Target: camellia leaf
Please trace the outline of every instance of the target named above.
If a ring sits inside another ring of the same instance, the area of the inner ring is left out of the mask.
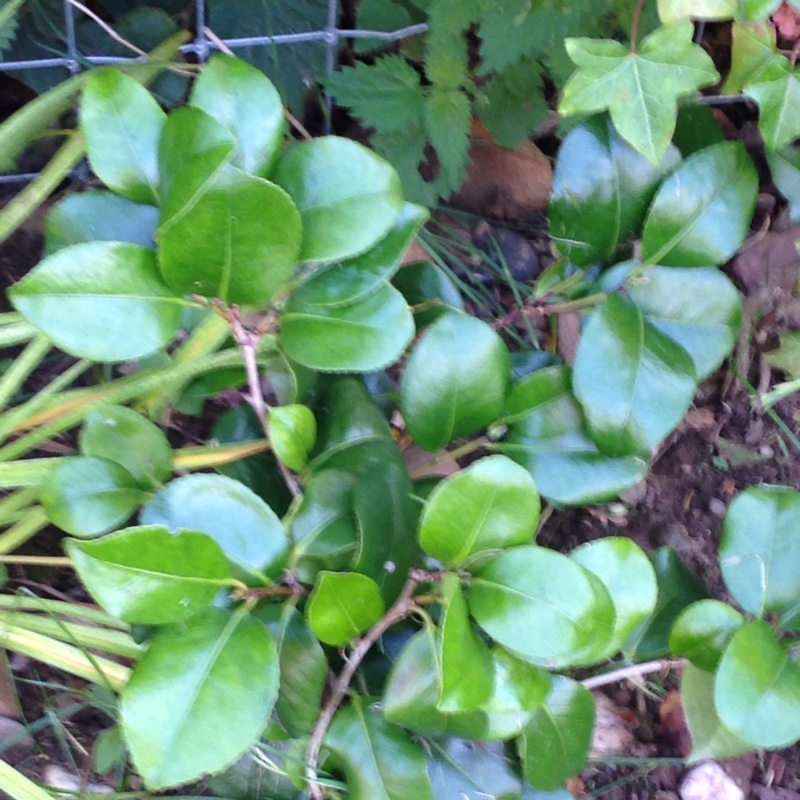
[[[420,523],[420,542],[426,552],[449,567],[458,567],[476,553],[531,543],[535,535],[540,509],[540,503],[534,482],[529,472],[504,456],[491,456],[479,460],[465,469],[451,476],[438,485],[429,498]]]
[[[688,410],[694,396],[696,385],[694,364],[685,350],[646,321],[639,309],[613,293],[591,314],[578,344],[573,372],[573,389],[584,410],[590,435],[600,450],[614,456],[635,455],[645,456],[675,428]],[[608,364],[614,364],[614,370],[608,370]]]
[[[698,601],[688,606],[675,620],[670,635],[670,651],[676,655],[684,657],[700,670],[714,673],[725,648],[732,637],[744,622],[743,616],[732,607],[720,601],[708,599]]]
[[[692,94],[702,87],[715,83],[720,78],[711,59],[701,47],[693,43],[693,24],[688,20],[660,27],[644,40],[634,53],[617,41],[582,38],[564,40],[567,52],[578,69],[565,86],[558,109],[563,114],[590,113],[607,110],[621,136],[654,164],[660,164],[667,150],[675,127],[678,98]]]
[[[790,221],[795,225],[800,224],[800,148],[790,147],[778,152],[766,151],[767,158],[772,178],[780,193],[785,197],[789,204]]]
[[[638,232],[659,182],[680,161],[680,154],[674,146],[669,147],[657,167],[626,143],[604,116],[592,124],[588,123],[574,129],[565,137],[561,145],[553,176],[553,189],[548,208],[551,233],[561,253],[575,265],[588,266],[608,258],[619,244]]]
[[[571,371],[565,366],[554,366],[539,370],[515,384],[507,401],[503,421],[510,427],[505,442],[494,446],[530,471],[542,496],[564,505],[585,505],[607,501],[639,482],[646,473],[647,461],[635,456],[616,458],[602,454],[585,433],[583,414],[571,391]]]
[[[754,166],[743,145],[738,142],[722,142],[700,150],[684,160],[663,183],[655,196],[645,224],[642,240],[642,258],[649,262],[669,266],[714,266],[724,263],[738,250],[748,232],[758,193],[758,177]]]
[[[348,796],[356,800],[407,800],[412,797],[419,800],[433,800],[431,784],[427,773],[424,753],[420,745],[414,742],[399,728],[384,720],[382,715],[371,710],[361,698],[354,696],[349,705],[339,709],[328,732],[325,743],[344,770],[348,784]]]
[[[49,255],[67,246],[95,241],[116,241],[127,242],[151,249],[155,247],[154,236],[158,221],[158,209],[154,206],[137,203],[110,192],[100,191],[90,191],[78,194],[69,194],[52,208],[45,219],[44,227],[45,243],[45,254]]]
[[[143,488],[150,488],[166,480],[172,473],[172,450],[164,433],[153,423],[131,409],[120,406],[106,406],[92,411],[88,414],[79,438],[82,455],[104,458],[119,464],[127,470]]]
[[[224,125],[237,141],[237,151],[233,163],[249,174],[267,178],[279,155],[285,130],[283,105],[279,94],[264,73],[242,60],[219,53],[211,57],[194,83],[189,105],[201,109]]]
[[[8,290],[8,295],[16,309],[65,351],[78,357],[109,362],[130,360],[150,355],[170,342],[178,329],[182,312],[187,303],[164,284],[156,266],[155,255],[151,250],[133,244],[118,242],[92,242],[65,247],[42,261],[19,282]]]
[[[158,144],[166,116],[154,98],[137,80],[114,69],[108,68],[91,73],[87,78],[80,105],[80,123],[86,142],[88,158],[94,172],[113,191],[137,202],[158,205]]]
[[[406,364],[401,383],[401,408],[409,433],[417,444],[425,450],[435,451],[453,439],[469,435],[495,421],[502,411],[509,379],[510,363],[508,351],[499,335],[486,323],[466,315],[451,313],[442,316],[428,328],[415,347]]]
[[[547,549],[531,545],[513,548],[504,552],[474,572],[467,599],[471,614],[482,628],[499,644],[532,663],[550,667],[584,663],[594,654],[605,650],[613,632],[615,612],[612,600],[606,589],[596,577],[565,556]]]
[[[714,702],[714,687],[715,677],[713,673],[704,671],[690,664],[684,668],[681,678],[681,704],[692,743],[692,749],[688,757],[688,763],[695,763],[708,759],[730,759],[752,751],[753,745],[738,738],[725,728],[718,717]]]
[[[747,489],[738,495],[730,505],[725,518],[719,551],[723,579],[734,598],[745,611],[756,616],[786,610],[800,600],[800,538],[797,533],[800,526],[800,493],[787,487],[761,486]]]
[[[463,301],[457,287],[441,268],[431,262],[421,262],[407,265],[394,276],[392,281],[394,286],[399,289],[414,312],[417,329],[426,328],[441,316],[449,311],[464,311]]]
[[[754,80],[743,87],[743,92],[759,105],[759,128],[768,150],[778,151],[791,144],[800,134],[800,70],[796,70],[787,58],[776,55],[767,67],[757,75]]]
[[[142,510],[141,519],[142,524],[161,524],[173,531],[184,529],[201,531],[216,540],[232,563],[240,570],[248,581],[267,582],[269,578],[279,574],[285,563],[288,540],[282,524],[270,507],[243,484],[221,475],[197,474],[182,477],[172,481]]]
[[[384,605],[379,588],[373,580],[365,575],[351,572],[332,572],[324,571],[319,573],[306,610],[306,615],[312,631],[324,643],[335,646],[343,646],[368,629],[380,619],[384,611]]]
[[[372,372],[383,368],[397,360],[413,337],[414,329],[413,317],[402,295],[385,281],[381,287],[367,296],[349,305],[335,306],[305,304],[292,296],[281,319],[280,341],[286,354],[304,366],[322,371]]]
[[[719,663],[714,690],[715,705],[721,722],[731,733],[758,748],[774,748],[788,746],[800,738],[800,665],[792,661],[771,627],[764,621],[746,622],[733,636]]]
[[[270,408],[268,415],[268,425],[271,444],[276,455],[286,466],[295,471],[300,471],[307,462],[309,453],[314,447],[316,436],[316,423],[313,413],[308,407],[300,404],[292,404]]]
[[[161,525],[128,528],[95,541],[86,542],[67,540],[65,548],[83,585],[105,610],[124,621],[133,624],[158,625],[185,620],[207,607],[222,586],[230,583],[230,565],[218,544],[204,534],[187,530],[175,535]]]
[[[399,178],[393,168],[384,160],[356,142],[343,138],[327,136],[302,143],[281,159],[274,174],[274,180],[288,192],[299,210],[302,219],[303,239],[300,261],[333,261],[358,255],[373,246],[393,228],[403,205],[402,190]]]
[[[553,791],[560,787],[567,778],[579,772],[583,767],[590,747],[595,715],[595,703],[591,692],[576,682],[564,676],[554,676],[550,692],[542,707],[536,711],[518,741],[524,774],[533,787],[545,791]]]
[[[153,638],[121,694],[120,714],[125,739],[135,767],[149,789],[158,790],[200,779],[203,774],[220,771],[241,757],[262,733],[277,696],[279,680],[278,659],[274,642],[264,625],[240,610],[233,612],[209,609],[183,623],[163,628]],[[174,680],[177,666],[181,680]]]

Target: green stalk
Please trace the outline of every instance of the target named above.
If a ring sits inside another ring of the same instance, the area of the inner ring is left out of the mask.
[[[38,499],[39,491],[38,485],[21,489],[0,500],[0,525],[8,524],[12,515],[24,510]]]
[[[0,329],[0,348],[9,347],[26,342],[33,338],[38,334],[38,329],[26,321],[19,315],[20,319],[13,322],[3,323]]]
[[[0,760],[0,790],[15,800],[53,800],[53,796],[16,770],[4,760]]]
[[[130,631],[130,626],[105,612],[93,607],[63,601],[33,597],[24,597],[17,595],[0,595],[0,609],[7,609],[14,612],[27,611],[36,611],[73,619],[83,620],[121,631]]]
[[[29,376],[40,364],[52,346],[51,340],[43,334],[38,334],[14,360],[11,366],[0,379],[0,408],[7,406]]]
[[[0,463],[0,489],[23,487],[37,491],[42,483],[56,465],[66,461],[67,457],[52,458],[30,459]]]
[[[23,519],[0,535],[0,555],[10,553],[26,542],[47,525],[49,521],[43,509],[37,506],[30,509]]]

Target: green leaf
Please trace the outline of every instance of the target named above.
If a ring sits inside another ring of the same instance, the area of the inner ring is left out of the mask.
[[[686,268],[653,266],[627,286],[628,295],[641,311],[646,322],[681,346],[693,360],[697,378],[701,380],[710,376],[731,352],[737,341],[742,317],[742,306],[738,291],[729,278],[716,268]]]
[[[608,657],[615,655],[621,648],[634,630],[650,616],[656,606],[658,590],[656,576],[650,561],[640,547],[630,539],[619,537],[610,537],[586,543],[569,553],[570,558],[598,577],[608,591],[614,604],[616,614],[613,633],[606,651]]]
[[[172,480],[143,510],[140,518],[142,523],[163,525],[173,531],[184,529],[200,531],[209,535],[219,544],[227,556],[248,582],[264,583],[279,574],[285,563],[288,542],[285,531],[279,519],[265,502],[239,482],[220,475],[196,474]]]
[[[230,303],[257,303],[271,299],[287,282],[295,266],[300,249],[301,235],[300,216],[290,197],[279,187],[261,178],[252,176],[232,166],[225,166],[218,171],[185,213],[167,216],[157,233],[160,249],[160,264],[165,280],[177,292],[218,298]],[[179,186],[173,191],[183,203],[183,187]]]
[[[636,52],[631,52],[617,41],[590,39],[566,39],[565,44],[569,56],[578,68],[563,90],[558,112],[567,115],[608,110],[616,128],[624,139],[653,163],[659,164],[667,151],[675,126],[678,99],[716,82],[719,76],[710,57],[700,46],[693,43],[693,25],[688,21],[663,26],[645,38]]]
[[[343,646],[370,628],[381,618],[385,609],[379,588],[373,580],[365,575],[351,572],[334,572],[322,571],[317,576],[315,585],[306,608],[306,615],[312,631],[324,643],[335,646]]]
[[[743,616],[729,605],[718,600],[700,600],[685,608],[675,621],[670,634],[669,646],[672,653],[686,658],[699,670],[714,672],[725,648],[735,632],[740,628],[744,621]]]
[[[759,128],[767,148],[771,150],[780,150],[789,145],[800,135],[800,112],[798,108],[800,101],[800,71],[796,70],[788,59],[778,56],[751,82],[747,83],[742,91],[759,105]]]
[[[581,770],[588,754],[594,725],[595,705],[593,695],[580,684],[566,677],[554,676],[551,690],[542,707],[536,711],[518,741],[524,774],[528,781],[538,790],[553,791],[561,787],[564,781]]]
[[[469,139],[472,111],[469,97],[459,88],[444,88],[434,85],[425,99],[425,119],[426,129],[439,161],[441,185],[437,187],[440,194],[445,195],[459,188],[467,176]]]
[[[438,704],[439,710],[455,712],[473,711],[490,699],[494,688],[494,669],[491,654],[487,645],[477,634],[472,625],[458,575],[448,574],[442,582],[443,611],[440,623],[441,628],[440,645],[441,694]]]
[[[370,66],[358,61],[354,67],[343,67],[340,71],[331,73],[325,81],[325,86],[339,105],[345,106],[366,125],[385,133],[400,132],[407,128],[422,124],[424,117],[425,92],[420,83],[419,73],[400,55],[386,55]]]
[[[120,706],[121,722],[133,763],[148,789],[157,790],[197,780],[204,774],[220,771],[241,757],[262,733],[277,696],[279,677],[278,660],[274,641],[263,625],[240,611],[232,613],[218,609],[210,609],[184,623],[163,628],[152,639],[122,693]]]
[[[800,224],[800,148],[789,147],[778,153],[767,150],[766,154],[772,178],[779,191],[788,200],[790,221],[795,225]]]
[[[532,543],[539,517],[540,503],[536,487],[529,473],[504,456],[497,455],[483,458],[441,482],[428,499],[420,524],[420,543],[426,552],[450,568],[462,566],[471,556],[487,551]]]
[[[133,410],[120,406],[106,406],[92,411],[87,415],[79,440],[82,455],[104,458],[117,463],[126,469],[143,488],[150,488],[166,480],[172,473],[172,450],[166,436],[157,426]]]
[[[645,223],[642,240],[642,258],[649,262],[670,266],[714,266],[724,263],[737,251],[747,235],[758,193],[758,177],[748,153],[740,142],[723,142],[706,148],[691,155],[664,181],[656,195]]]
[[[662,21],[667,22],[690,18],[708,20],[725,20],[733,18],[738,12],[738,0],[657,0],[659,15]]]
[[[96,361],[121,361],[142,358],[155,352],[170,342],[177,331],[183,309],[187,304],[165,285],[157,269],[154,252],[145,248],[122,242],[92,242],[66,247],[43,260],[20,281],[8,290],[8,295],[16,309],[65,351],[78,357]]]
[[[749,752],[753,749],[752,745],[739,739],[726,729],[719,719],[714,703],[714,675],[689,664],[684,669],[681,678],[681,703],[692,742],[692,750],[688,757],[689,763],[696,763],[708,759],[730,759]]]
[[[154,98],[137,80],[116,70],[108,68],[92,72],[87,78],[80,105],[80,124],[85,138],[88,158],[94,172],[113,191],[137,202],[158,205],[158,143],[166,117]]]
[[[554,502],[567,505],[587,505],[608,501],[639,482],[647,472],[647,461],[633,456],[614,458],[601,453],[585,433],[583,414],[571,391],[571,374],[568,367],[554,366],[539,370],[515,384],[507,401],[503,421],[510,425],[506,441],[494,446],[531,472],[540,494]]]
[[[504,552],[474,572],[467,599],[471,613],[477,622],[497,643],[531,663],[551,667],[562,667],[589,661],[605,650],[613,632],[615,611],[610,595],[596,577],[565,556],[547,549],[531,545],[517,547]]]
[[[373,372],[384,368],[398,360],[414,334],[413,316],[402,295],[385,281],[377,290],[355,302],[341,306],[314,305],[292,297],[281,319],[280,342],[286,354],[304,366],[322,371]]]
[[[124,523],[145,499],[146,495],[132,475],[119,464],[103,458],[80,457],[66,461],[51,471],[42,487],[41,503],[50,521],[59,528],[79,537],[93,537],[107,532]]]
[[[414,742],[399,728],[385,721],[381,715],[369,709],[361,698],[353,697],[351,703],[338,711],[328,732],[325,743],[342,767],[347,778],[348,796],[356,800],[407,800],[411,797],[421,800],[433,800],[431,785],[427,774],[424,753],[420,745]]]
[[[785,610],[800,600],[800,538],[797,531],[800,526],[800,493],[787,487],[761,486],[747,489],[739,494],[730,505],[725,518],[719,550],[722,575],[726,585],[738,603],[747,613],[757,616]]]
[[[163,526],[131,527],[95,541],[66,540],[65,548],[82,583],[102,607],[111,614],[130,624],[158,625],[185,620],[209,606],[221,587],[230,581],[230,566],[218,544],[204,534],[187,530],[175,535]]]
[[[285,130],[283,105],[277,90],[261,71],[238,59],[218,53],[212,56],[193,85],[189,105],[201,109],[221,123],[232,134],[238,145],[233,163],[251,175],[267,178],[279,157]]]
[[[357,11],[357,22],[360,29],[367,31],[396,31],[411,25],[414,21],[408,9],[391,0],[362,0],[359,4]],[[353,41],[353,46],[356,53],[365,53],[385,46],[385,42],[379,39],[359,38]],[[384,59],[375,63],[380,64]]]
[[[109,192],[99,191],[90,191],[79,194],[70,194],[53,206],[47,215],[44,225],[45,243],[45,255],[49,255],[67,246],[94,241],[116,241],[127,242],[151,249],[155,249],[154,236],[158,221],[158,210],[153,206],[139,204]]]
[[[738,94],[745,85],[755,80],[774,59],[776,48],[776,36],[775,29],[769,21],[745,23],[734,22],[731,28],[732,41],[731,56],[731,68],[722,89],[723,94]]]
[[[342,138],[329,136],[308,141],[297,146],[279,161],[274,177],[275,182],[287,191],[299,210],[302,221],[303,237],[300,261],[335,261],[363,253],[391,231],[403,206],[402,189],[398,175],[388,163],[358,143]]]
[[[720,662],[714,688],[714,697],[718,715],[722,723],[731,733],[758,748],[773,748],[789,746],[800,737],[800,666],[791,660],[772,628],[764,621],[747,622],[735,633]]]
[[[696,385],[694,364],[685,350],[645,320],[639,308],[612,294],[589,316],[578,345],[573,372],[573,388],[585,414],[590,435],[600,450],[613,456],[637,455],[646,456],[676,427],[687,411],[694,396]]]
[[[492,423],[501,413],[509,380],[510,364],[508,352],[501,338],[487,323],[466,315],[451,313],[442,316],[427,329],[409,357],[401,381],[401,408],[409,433],[418,445],[425,450],[435,451],[453,439],[469,435]]]
[[[295,471],[299,471],[306,465],[309,453],[314,447],[316,436],[316,421],[312,412],[307,406],[296,404],[271,407],[268,414],[268,425],[271,444],[276,455],[286,466]]]
[[[657,167],[637,152],[617,134],[610,122],[603,118],[574,129],[565,137],[560,147],[553,178],[553,189],[548,209],[551,231],[561,253],[575,265],[588,266],[608,258],[617,247],[639,231],[649,204],[661,180],[681,159],[675,146],[669,146]]]
[[[275,642],[278,651],[280,670],[280,685],[274,711],[281,723],[291,736],[304,736],[309,734],[319,715],[324,690],[328,673],[328,665],[324,650],[309,628],[302,614],[288,603],[275,604],[260,604],[253,614],[266,625]]]
[[[464,305],[460,294],[454,283],[441,268],[431,262],[421,262],[405,266],[395,274],[392,280],[394,286],[403,294],[415,315],[415,322],[418,329],[424,328],[449,311],[464,311]]]
[[[793,377],[800,377],[800,332],[790,332],[779,335],[779,345],[778,349],[767,352],[764,357],[767,362],[772,366],[784,371],[789,375]]]

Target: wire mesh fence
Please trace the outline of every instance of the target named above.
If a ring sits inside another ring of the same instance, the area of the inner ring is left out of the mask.
[[[327,0],[327,24],[322,29],[292,33],[231,38],[218,38],[206,27],[206,9],[204,0],[195,0],[195,34],[193,40],[180,48],[182,54],[193,57],[203,64],[214,51],[226,49],[235,52],[243,48],[306,44],[325,47],[325,74],[330,73],[335,68],[338,50],[343,39],[371,39],[385,43],[424,33],[428,25],[419,24],[388,31],[357,29],[343,29],[339,27],[340,0]],[[106,55],[87,55],[80,52],[76,34],[76,24],[81,15],[87,16],[96,24],[108,30],[107,24],[89,8],[76,0],[63,0],[65,52],[63,56],[0,62],[0,71],[12,73],[16,71],[61,68],[73,76],[89,66],[109,65],[142,61],[144,56],[125,57]],[[0,184],[23,183],[38,177],[38,171],[0,175]],[[276,0],[289,3],[293,0]]]

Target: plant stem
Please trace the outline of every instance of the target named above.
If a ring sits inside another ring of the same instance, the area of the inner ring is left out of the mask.
[[[26,542],[47,525],[49,521],[43,509],[37,506],[32,508],[28,513],[25,518],[0,535],[0,555],[9,553]]]
[[[479,437],[478,439],[472,440],[450,451],[444,451],[440,453],[435,457],[422,464],[411,473],[411,479],[416,480],[430,474],[431,470],[440,464],[456,461],[460,458],[470,454],[486,446],[489,442],[488,437]]]
[[[63,567],[72,568],[72,562],[69,557],[47,556],[15,555],[0,555],[0,563],[6,564],[54,567],[58,568]]]
[[[51,340],[43,334],[39,334],[31,340],[22,352],[14,360],[12,364],[0,379],[0,408],[7,406],[29,376],[41,363],[45,356],[51,348]]]
[[[687,659],[663,659],[628,666],[600,675],[582,681],[582,685],[589,690],[594,689],[624,680],[640,677],[669,668],[676,669],[683,668],[687,663]]]
[[[123,631],[130,631],[129,625],[96,608],[71,602],[35,597],[24,597],[17,595],[0,595],[0,609],[7,609],[14,612],[33,611],[69,618],[91,622],[110,628]]]
[[[631,29],[631,53],[636,54],[637,50],[638,34],[640,19],[646,0],[638,0],[638,1],[633,14]]]
[[[423,574],[412,571],[398,598],[382,618],[357,642],[334,684],[329,697],[313,729],[307,753],[306,778],[312,800],[324,800],[324,796],[320,787],[317,783],[317,769],[320,751],[329,727],[339,706],[346,695],[355,672],[371,648],[389,628],[409,615],[416,606],[413,596]]]
[[[36,485],[18,490],[7,496],[0,502],[0,525],[8,524],[17,513],[25,509],[38,499],[39,489]]]

